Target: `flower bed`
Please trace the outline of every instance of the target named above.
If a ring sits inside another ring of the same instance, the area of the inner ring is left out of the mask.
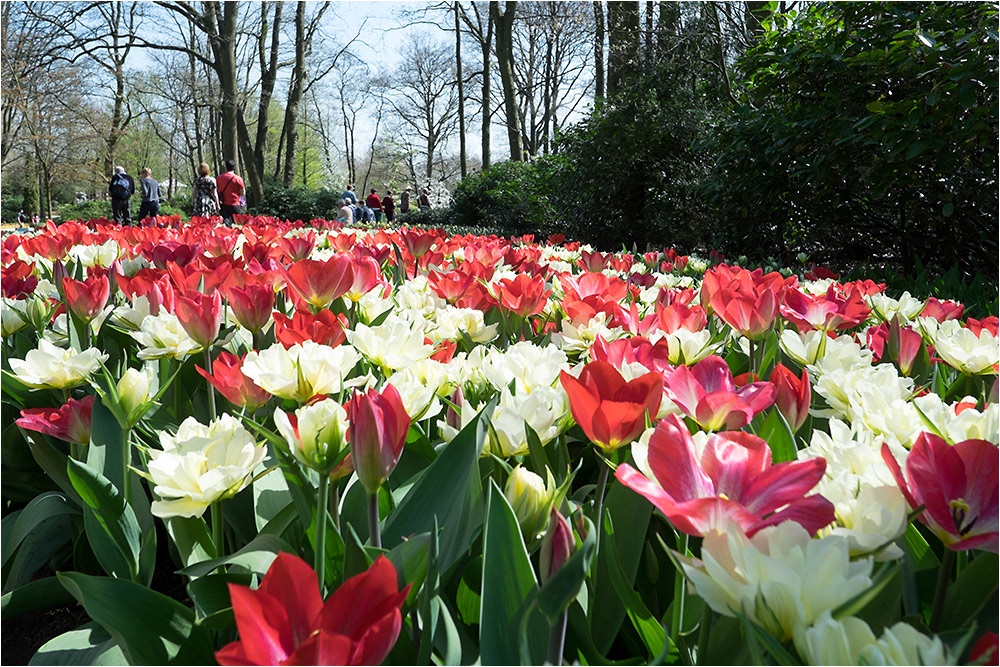
[[[886,296],[884,284],[845,282],[826,269],[764,273],[674,253],[603,254],[571,242],[448,235],[441,230],[363,230],[244,217],[234,229],[204,221],[122,229],[101,220],[52,226],[34,236],[7,236],[2,244],[4,618],[79,602],[91,621],[46,643],[34,657],[40,663],[341,664],[523,664],[624,661],[700,664],[950,664],[979,659],[997,663],[998,317],[968,318],[959,302]],[[184,592],[158,585],[164,574],[180,579]]]

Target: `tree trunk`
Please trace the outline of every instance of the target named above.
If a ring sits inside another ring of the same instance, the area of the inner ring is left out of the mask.
[[[459,16],[460,9],[458,0],[454,4],[454,21],[456,37],[456,65],[458,89],[458,109],[459,131],[460,161],[460,173],[463,179],[467,173],[467,157],[465,129],[466,125],[464,102],[464,88],[463,73],[461,55],[461,32]]]
[[[489,12],[487,22],[487,32],[485,40],[481,43],[483,60],[482,91],[482,128],[481,132],[482,154],[482,169],[487,170],[491,164],[491,120],[492,116],[491,97],[491,81],[492,77],[491,66],[491,45],[495,23],[493,13]]]
[[[268,27],[266,23],[267,11],[266,7],[262,10],[263,20],[262,29],[259,42],[259,54],[261,73],[261,89],[258,107],[256,134],[253,149],[253,156],[257,169],[258,174],[262,175],[265,169],[264,156],[268,127],[269,107],[276,79],[280,38],[280,30],[283,2],[279,1],[275,3],[273,23],[270,27],[271,39],[269,59],[265,63],[264,54],[264,46],[267,35]]]
[[[499,2],[491,2],[490,11],[493,16],[496,27],[496,48],[503,90],[505,111],[510,147],[510,160],[515,161],[523,161],[524,157],[523,152],[521,131],[515,94],[516,95],[512,61],[512,30],[517,2],[509,0],[505,3],[505,10],[502,14],[499,9]]]
[[[552,45],[551,40],[546,39],[546,54],[545,58],[543,122],[542,133],[543,153],[547,155],[550,150],[550,137],[549,130],[552,111]]]
[[[298,108],[304,87],[305,71],[306,34],[305,27],[305,3],[301,2],[296,5],[295,25],[296,29],[296,49],[295,64],[289,89],[285,113],[285,157],[283,179],[284,187],[292,187],[294,183],[294,172],[298,131]]]
[[[645,62],[647,70],[651,67],[654,61],[654,30],[653,26],[654,4],[653,0],[647,0],[645,11],[645,41],[644,50]]]
[[[593,1],[593,7],[595,22],[595,102],[603,99],[605,95],[605,76],[604,53],[605,28],[603,2],[599,1]]]
[[[219,162],[229,159],[237,159],[237,138],[238,130],[237,113],[237,84],[235,46],[239,2],[226,2],[221,9],[218,2],[212,2],[210,9],[206,14],[218,25],[215,34],[209,33],[211,46],[214,58],[214,68],[218,76],[222,97],[220,125],[221,145],[222,156]]]
[[[627,1],[629,2],[610,2],[608,7],[609,55],[608,59],[607,96],[614,96],[622,91],[625,79],[639,67],[640,58],[639,2]]]

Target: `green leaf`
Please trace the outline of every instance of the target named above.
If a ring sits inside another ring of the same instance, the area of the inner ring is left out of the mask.
[[[127,662],[125,655],[114,639],[98,623],[90,622],[82,626],[62,634],[46,642],[29,660],[28,665],[121,665]]]
[[[141,540],[141,532],[134,512],[111,482],[87,464],[68,459],[68,474],[74,487],[87,506],[84,511],[84,520],[87,537],[101,566],[108,574],[133,581],[138,577]]]
[[[439,454],[386,520],[382,530],[383,545],[392,548],[401,543],[406,536],[432,531],[435,515],[441,528],[440,543],[440,568],[444,572],[467,550],[475,532],[482,525],[482,489],[478,471],[478,464],[485,433],[481,411]]]
[[[428,557],[430,545],[430,533],[423,533],[404,541],[389,551],[386,555],[395,568],[401,585],[412,584],[411,590],[406,603],[410,604],[414,601],[427,574]]]
[[[67,455],[55,448],[43,435],[21,430],[24,436],[33,457],[41,468],[73,501],[81,505],[83,503],[69,479],[67,471]]]
[[[130,581],[90,576],[75,572],[57,575],[64,586],[83,606],[90,617],[104,628],[120,645],[130,664],[162,665],[167,664],[207,664],[213,661],[213,645],[207,631],[194,625],[194,612],[177,601]]]
[[[203,519],[195,517],[171,517],[164,520],[168,534],[177,550],[182,564],[185,567],[208,560],[215,555],[215,547],[208,527]]]
[[[30,612],[48,609],[73,602],[73,599],[55,577],[46,577],[29,582],[3,595],[2,600],[2,619],[6,620]]]
[[[771,449],[773,462],[778,463],[797,460],[797,449],[792,430],[781,412],[775,407],[768,414],[764,421],[757,430],[757,435],[766,441]]]
[[[609,528],[604,534],[603,549],[607,551],[607,560],[611,582],[622,603],[633,626],[638,633],[649,654],[649,658],[659,655],[670,641],[664,628],[648,609],[627,580],[618,556],[613,525],[608,519]],[[669,653],[676,654],[678,650],[674,646]]]
[[[998,572],[1000,565],[997,554],[976,550],[975,556],[963,569],[961,573],[948,589],[944,612],[942,616],[946,629],[965,628],[976,618],[980,611],[998,590]]]
[[[488,496],[483,543],[482,593],[480,612],[480,635],[481,665],[520,665],[519,642],[512,640],[513,629],[519,628],[525,615],[529,613],[537,588],[536,578],[524,544],[516,517],[500,488],[491,480]]]
[[[99,398],[93,403],[90,443],[87,452],[87,464],[103,474],[121,494],[124,487],[124,478],[126,462],[126,444],[128,433],[122,428],[117,419],[103,401]]]
[[[238,565],[258,574],[264,575],[279,552],[284,551],[291,553],[295,553],[293,548],[275,535],[266,534],[260,535],[234,554],[225,557],[212,559],[190,565],[181,570],[180,574],[187,576],[203,576],[224,565]]]
[[[753,664],[765,664],[759,652],[762,647],[773,657],[778,665],[787,666],[798,665],[799,663],[778,641],[758,624],[742,613],[736,616],[741,620],[746,640],[755,659]]]
[[[910,553],[913,563],[914,569],[917,571],[940,568],[940,561],[936,555],[930,547],[918,528],[916,524],[911,523],[904,534],[906,546]]]
[[[879,572],[875,575],[869,588],[859,593],[839,606],[831,612],[832,616],[837,619],[858,615],[869,603],[877,597],[888,584],[894,580],[901,570],[898,564],[882,566]]]
[[[252,573],[240,573],[228,572],[223,574],[214,573],[190,581],[186,588],[189,596],[194,604],[195,610],[200,624],[219,630],[229,629],[234,626],[231,600],[228,585],[232,583],[246,587],[250,587],[253,577]]]
[[[555,622],[559,614],[575,600],[588,575],[596,546],[597,531],[590,519],[580,514],[586,525],[586,537],[578,550],[551,578],[542,585],[538,595],[539,609],[549,617],[550,622]]]
[[[652,504],[642,496],[619,484],[609,484],[605,505],[616,531],[616,546],[621,567],[630,587],[635,580],[652,511]],[[599,549],[597,556],[597,566],[588,613],[594,644],[602,655],[607,653],[618,634],[626,613],[623,605],[616,592],[610,575],[607,550]]]
[[[61,493],[50,491],[37,496],[22,510],[14,517],[9,515],[3,519],[15,518],[10,534],[5,534],[2,546],[2,562],[5,567],[10,559],[24,540],[44,522],[62,515],[78,515],[80,510],[69,503],[68,499]]]

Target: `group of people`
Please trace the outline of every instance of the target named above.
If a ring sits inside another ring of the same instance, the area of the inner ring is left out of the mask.
[[[198,170],[199,176],[194,185],[193,198],[193,215],[207,217],[220,214],[228,224],[232,224],[234,215],[243,213],[245,202],[245,185],[243,179],[235,173],[235,161],[230,159],[225,162],[225,172],[216,177],[210,175],[211,170],[207,163],[201,163]],[[135,182],[122,166],[116,166],[108,188],[114,222],[120,225],[131,225],[131,197],[136,194]],[[141,220],[159,215],[159,205],[163,198],[159,184],[152,176],[150,168],[144,167],[140,173],[140,191],[141,201],[137,219]]]
[[[348,185],[338,202],[338,219],[348,226],[357,223],[381,223],[383,215],[388,223],[394,222],[396,218],[396,204],[392,191],[387,189],[385,196],[380,197],[377,190],[372,188],[368,197],[363,199],[359,198],[354,191],[356,186]],[[412,188],[408,187],[400,194],[399,213],[409,213],[411,206]],[[424,188],[417,201],[418,208],[423,209],[431,208],[428,189]]]

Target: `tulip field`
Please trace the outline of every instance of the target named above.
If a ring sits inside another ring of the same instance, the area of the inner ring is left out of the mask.
[[[321,219],[305,223],[237,215],[236,225],[162,217],[148,225],[120,228],[103,219],[57,225],[2,240],[2,580],[5,653],[12,628],[44,624],[50,609],[78,613],[77,621],[40,639],[29,664],[413,665],[998,664],[998,313],[974,312],[942,295],[898,293],[891,284],[846,280],[823,266],[764,272],[673,251],[603,253],[567,239],[452,235],[440,229],[348,229]]]

